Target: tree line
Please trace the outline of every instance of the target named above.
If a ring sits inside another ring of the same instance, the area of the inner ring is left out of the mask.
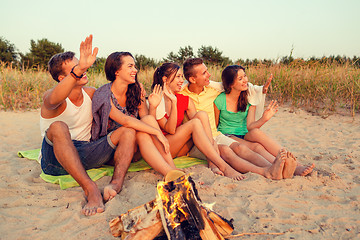
[[[278,63],[297,66],[302,65],[312,65],[323,64],[328,65],[333,64],[337,64],[341,65],[346,64],[354,65],[355,67],[360,68],[360,57],[355,56],[351,58],[346,56],[333,56],[317,58],[315,56],[308,59],[299,58],[295,58],[292,56],[293,48],[289,55],[276,60],[268,59],[247,59],[245,60],[240,58],[234,61],[223,55],[222,51],[215,47],[209,46],[201,46],[196,53],[191,46],[180,47],[179,52],[171,52],[164,58],[160,60],[147,57],[141,54],[136,54],[134,57],[138,69],[154,68],[160,65],[164,62],[175,62],[182,64],[187,58],[198,57],[202,58],[206,64],[215,65],[223,67],[233,64],[239,64],[245,66],[270,66]],[[61,44],[52,42],[45,38],[36,41],[31,39],[29,53],[23,54],[18,51],[14,44],[2,37],[0,37],[0,61],[7,65],[26,69],[30,68],[47,69],[47,64],[52,55],[63,52],[65,51]],[[99,72],[103,71],[106,58],[100,56],[89,71]]]

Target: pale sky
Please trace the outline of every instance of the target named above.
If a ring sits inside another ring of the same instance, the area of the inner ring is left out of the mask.
[[[0,35],[15,45],[20,52],[25,53],[29,52],[31,38],[35,41],[46,37],[49,41],[62,44],[65,50],[74,51],[78,57],[80,43],[89,33],[94,35],[94,46],[100,47],[98,57],[106,57],[114,51],[128,51],[134,54],[140,54],[160,60],[172,51],[177,53],[180,47],[192,46],[195,53],[201,45],[216,47],[226,56],[233,60],[241,59],[276,59],[287,55],[294,46],[293,56],[305,58],[338,55],[351,57],[360,55],[360,0],[304,0],[300,1],[284,0],[250,0],[246,1],[238,0],[183,0],[179,1],[161,0],[129,0],[125,1],[117,0],[85,0],[81,1],[73,0],[31,0],[1,0],[0,17]]]

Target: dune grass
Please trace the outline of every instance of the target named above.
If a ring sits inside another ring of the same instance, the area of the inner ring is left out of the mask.
[[[257,85],[262,85],[271,73],[275,76],[268,94],[268,99],[276,99],[282,104],[287,103],[294,107],[300,107],[320,113],[326,113],[335,112],[340,109],[344,109],[353,116],[359,111],[360,95],[360,69],[356,68],[351,65],[323,64],[315,64],[311,65],[295,64],[288,65],[276,64],[277,65],[265,66],[261,65],[253,66],[249,66],[246,71],[250,81]],[[56,83],[46,71],[42,70],[28,70],[24,71],[0,64],[0,109],[5,110],[36,109],[40,107],[43,93],[47,90],[53,87]],[[150,91],[154,69],[150,68],[139,72],[138,77],[139,81],[143,84],[148,94]],[[88,73],[89,82],[89,86],[99,87],[107,82],[104,73]],[[222,68],[215,66],[209,66],[209,71],[212,75],[211,79],[217,81],[221,81],[221,74]]]

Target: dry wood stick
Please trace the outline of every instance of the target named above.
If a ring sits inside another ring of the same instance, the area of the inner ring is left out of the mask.
[[[247,235],[282,235],[286,233],[240,233],[242,234],[230,235],[226,236],[226,239],[230,239],[232,238],[239,237]]]

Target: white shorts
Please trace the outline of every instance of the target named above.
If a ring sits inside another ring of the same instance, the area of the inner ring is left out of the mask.
[[[228,137],[221,133],[221,134],[217,136],[214,138],[215,142],[219,145],[223,145],[230,146],[232,143],[237,142],[237,141],[229,137]],[[188,156],[201,159],[206,160],[206,156],[194,145],[192,149],[189,151]]]

